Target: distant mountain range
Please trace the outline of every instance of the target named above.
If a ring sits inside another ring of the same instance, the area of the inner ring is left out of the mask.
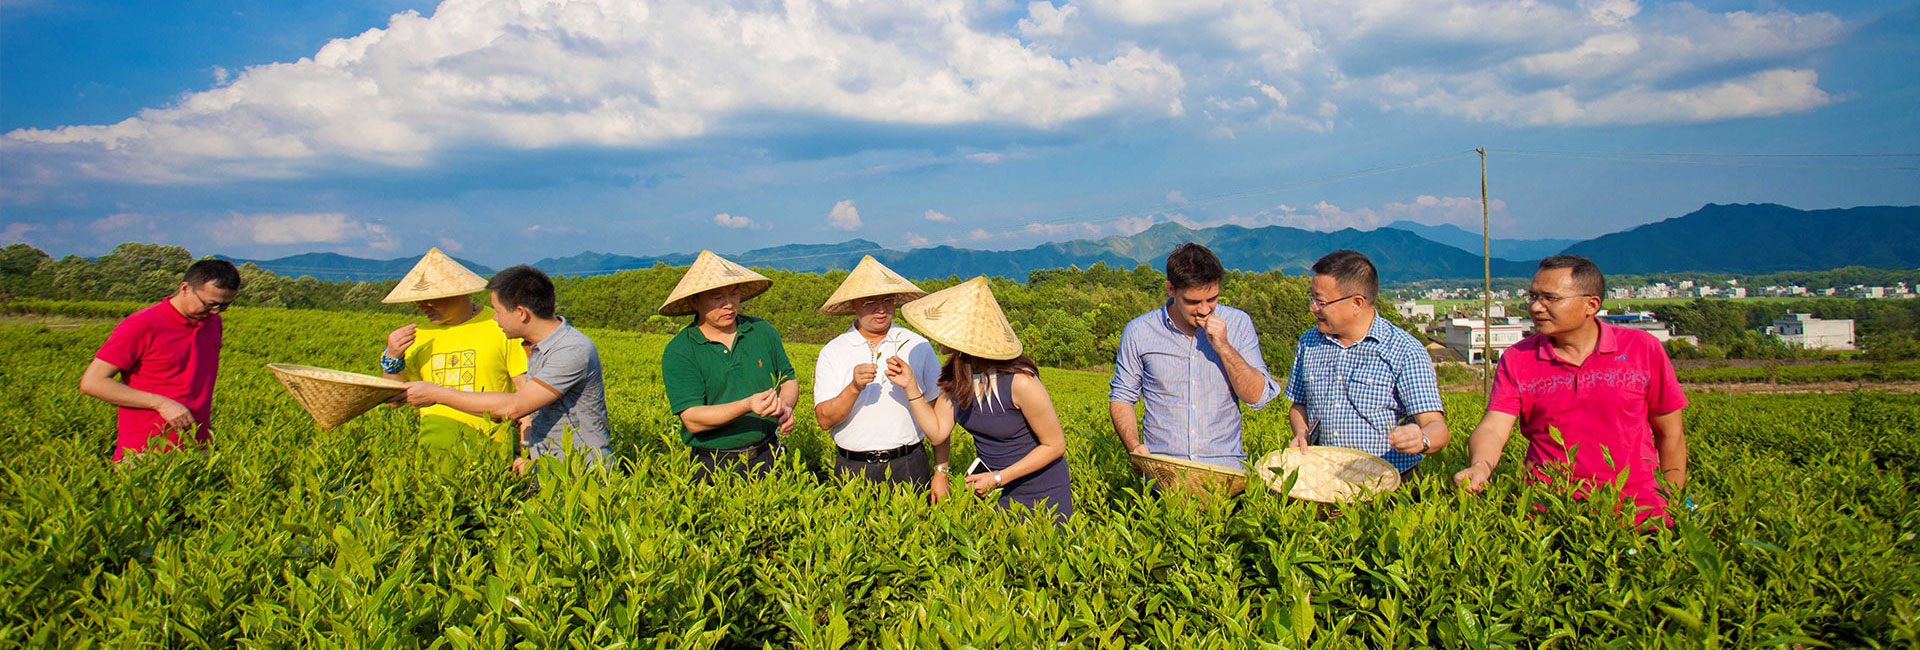
[[[214,255],[238,265],[252,263],[264,270],[286,277],[310,276],[320,280],[337,281],[361,281],[395,279],[405,275],[420,260],[418,256],[381,260],[365,259],[330,253],[308,253],[267,260],[247,260]],[[479,275],[491,276],[495,269],[468,260],[455,257],[457,261]]]
[[[1427,239],[1452,246],[1476,255],[1483,253],[1483,235],[1450,224],[1430,225],[1403,220],[1392,223],[1384,227],[1408,231]],[[1536,260],[1563,252],[1567,247],[1580,241],[1576,239],[1505,239],[1495,238],[1490,241],[1492,257],[1516,260]]]
[[[833,244],[796,244],[722,254],[746,266],[812,272],[851,268],[868,253],[913,279],[994,275],[1023,280],[1031,270],[1100,264],[1125,268],[1148,264],[1160,269],[1168,251],[1182,242],[1193,241],[1210,246],[1230,269],[1306,273],[1314,261],[1329,251],[1348,247],[1366,253],[1378,266],[1384,283],[1479,277],[1482,268],[1480,235],[1452,226],[1430,226],[1402,221],[1371,231],[1318,232],[1278,226],[1255,228],[1224,226],[1196,230],[1174,223],[1161,223],[1134,235],[1049,243],[1027,249],[996,251],[945,246],[898,251],[861,238]],[[1794,270],[1824,270],[1846,266],[1920,268],[1920,207],[1871,207],[1806,211],[1773,204],[1709,205],[1687,215],[1588,240],[1493,240],[1492,273],[1499,277],[1525,277],[1534,269],[1531,260],[1561,252],[1588,255],[1610,274],[1690,271],[1752,274]],[[371,260],[321,253],[252,262],[278,274],[332,280],[376,280],[402,276],[418,258]],[[630,256],[589,251],[567,257],[543,259],[532,264],[553,275],[594,275],[661,265],[689,265],[696,255]],[[461,259],[478,274],[490,275],[493,269]]]

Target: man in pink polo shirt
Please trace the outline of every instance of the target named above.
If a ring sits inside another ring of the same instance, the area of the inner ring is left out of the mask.
[[[126,317],[111,333],[81,377],[79,389],[84,394],[118,406],[118,440],[113,459],[147,450],[150,440],[164,435],[163,449],[180,445],[182,432],[189,432],[196,442],[205,443],[211,436],[210,415],[222,336],[221,313],[233,304],[242,281],[233,263],[209,258],[190,265],[174,296]]]
[[[1573,494],[1583,497],[1598,484],[1620,482],[1623,508],[1633,515],[1636,526],[1653,517],[1670,526],[1660,479],[1677,489],[1685,484],[1687,453],[1681,411],[1688,403],[1663,346],[1647,332],[1600,323],[1596,318],[1606,291],[1602,272],[1584,256],[1558,255],[1541,260],[1528,293],[1529,311],[1537,332],[1502,354],[1486,412],[1469,439],[1470,466],[1454,475],[1456,483],[1469,492],[1480,493],[1495,467],[1517,417],[1529,445],[1525,458],[1531,482],[1548,482],[1557,468],[1575,481]],[[1569,467],[1569,448],[1575,454]]]

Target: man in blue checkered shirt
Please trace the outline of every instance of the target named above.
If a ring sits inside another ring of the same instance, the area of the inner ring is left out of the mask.
[[[1323,257],[1314,264],[1308,306],[1318,325],[1301,336],[1285,394],[1293,403],[1289,413],[1293,446],[1328,445],[1362,450],[1388,460],[1409,480],[1423,457],[1449,443],[1434,366],[1423,344],[1378,315],[1374,307],[1378,289],[1378,273],[1367,256],[1352,250],[1338,250]]]

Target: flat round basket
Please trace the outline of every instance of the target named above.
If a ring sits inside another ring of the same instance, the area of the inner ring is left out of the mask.
[[[1247,475],[1243,472],[1207,463],[1151,454],[1130,454],[1130,459],[1134,468],[1149,479],[1162,490],[1178,490],[1191,494],[1209,494],[1223,490],[1226,495],[1235,495],[1245,490]]]
[[[380,377],[307,366],[275,363],[266,366],[322,429],[332,429],[360,415],[403,391],[405,384]]]
[[[1287,494],[1290,498],[1322,503],[1341,503],[1369,497],[1375,494],[1396,489],[1400,484],[1400,474],[1390,462],[1366,452],[1349,448],[1328,446],[1313,446],[1302,449],[1289,448],[1272,452],[1262,459],[1256,468],[1271,490],[1280,491],[1283,487],[1288,473],[1298,472],[1298,477]]]

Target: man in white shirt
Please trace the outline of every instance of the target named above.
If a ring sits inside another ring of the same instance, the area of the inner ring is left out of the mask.
[[[867,255],[820,309],[823,314],[853,314],[853,327],[821,348],[814,373],[815,415],[820,427],[830,432],[838,448],[836,470],[844,478],[863,477],[867,480],[906,484],[928,491],[935,502],[948,495],[948,443],[934,446],[930,457],[909,407],[909,394],[879,376],[888,358],[897,357],[908,363],[926,394],[911,397],[931,401],[938,398],[939,358],[927,339],[894,323],[896,308],[927,293]]]

